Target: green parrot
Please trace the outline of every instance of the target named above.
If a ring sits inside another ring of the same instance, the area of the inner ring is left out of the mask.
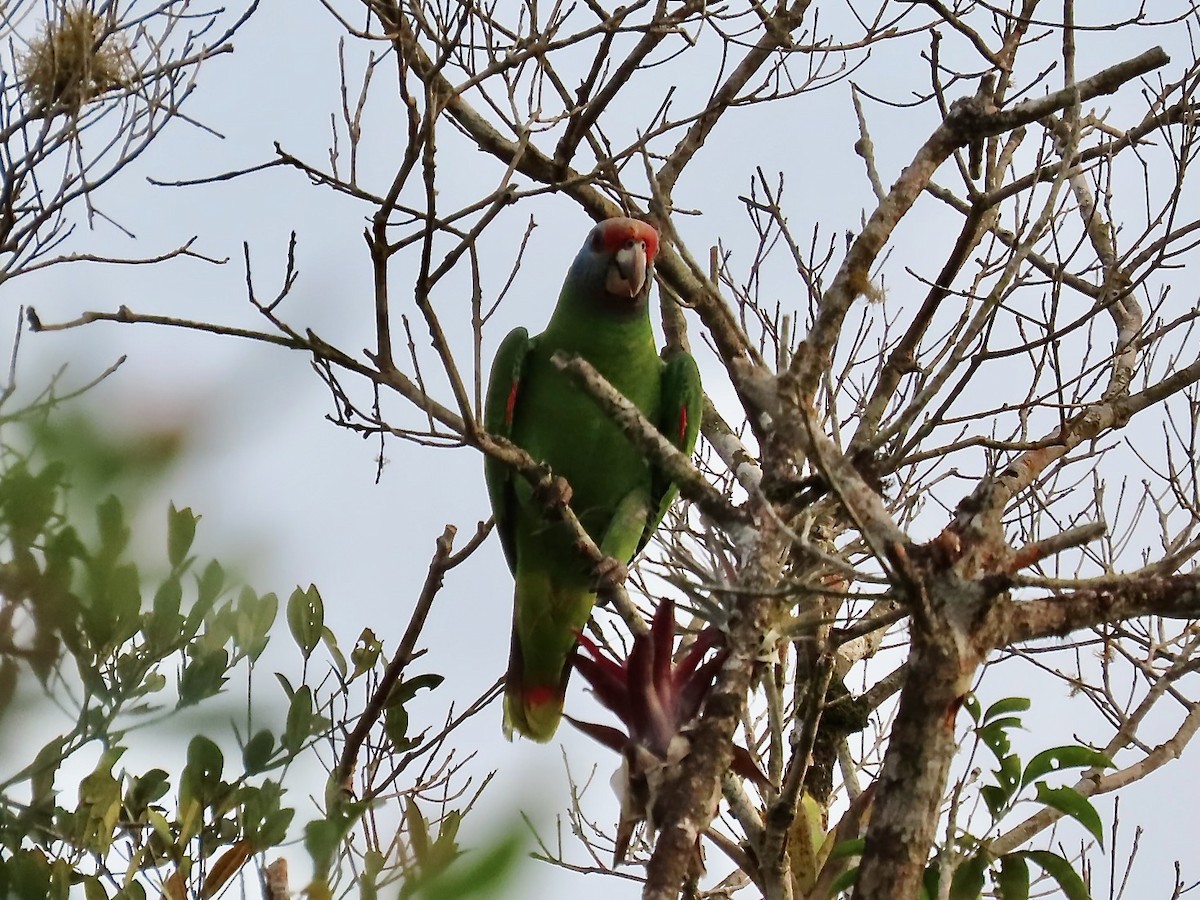
[[[569,270],[546,331],[532,339],[525,328],[516,328],[503,340],[493,364],[485,402],[484,424],[489,433],[507,437],[571,484],[571,508],[603,553],[627,564],[643,548],[675,496],[676,488],[639,451],[581,387],[554,366],[550,358],[559,351],[586,359],[683,453],[693,452],[700,424],[702,395],[698,366],[684,351],[660,359],[651,327],[648,298],[659,234],[648,224],[628,218],[613,218],[595,225]],[[486,458],[485,475],[498,533],[515,582],[514,616],[506,688],[504,729],[510,740],[513,730],[543,743],[552,737],[559,722],[570,668],[568,660],[596,601],[592,569],[575,547],[566,527],[549,522],[527,481],[500,462]]]

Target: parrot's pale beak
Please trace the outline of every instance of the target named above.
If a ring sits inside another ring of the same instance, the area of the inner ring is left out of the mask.
[[[615,295],[633,298],[639,295],[646,281],[647,269],[646,250],[644,242],[630,239],[614,256],[614,264],[610,267],[606,283],[607,292]]]

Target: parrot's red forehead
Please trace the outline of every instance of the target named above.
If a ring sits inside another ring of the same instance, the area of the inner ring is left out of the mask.
[[[597,227],[597,234],[606,252],[614,253],[621,249],[629,240],[639,240],[645,243],[647,263],[652,262],[657,252],[659,241],[659,234],[650,224],[630,218],[613,218],[601,222]]]

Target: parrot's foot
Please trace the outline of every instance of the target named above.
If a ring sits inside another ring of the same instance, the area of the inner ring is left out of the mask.
[[[624,584],[628,577],[629,572],[627,565],[616,558],[606,555],[597,565],[594,570],[598,588],[616,588]]]
[[[548,479],[540,482],[534,487],[533,494],[535,501],[545,507],[560,509],[568,505],[572,499],[573,491],[566,479],[560,476],[552,476]]]

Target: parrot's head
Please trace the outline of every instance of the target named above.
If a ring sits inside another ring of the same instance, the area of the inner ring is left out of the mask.
[[[567,284],[578,292],[579,296],[598,299],[607,307],[632,312],[642,308],[659,243],[659,233],[649,224],[629,218],[613,218],[598,223],[592,230],[572,265]]]

